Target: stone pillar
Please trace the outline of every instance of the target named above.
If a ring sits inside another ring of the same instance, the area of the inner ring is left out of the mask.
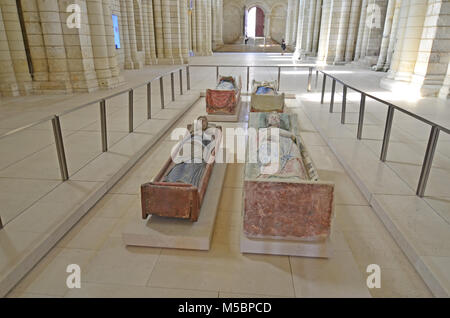
[[[119,0],[120,2],[121,20],[121,34],[123,39],[122,41],[122,45],[124,52],[124,68],[127,69],[134,69],[134,64],[131,55],[131,50],[129,34],[128,22],[127,7],[125,1],[126,0]]]
[[[321,24],[317,58],[318,56],[318,61],[324,62],[327,60],[330,31],[331,16],[332,8],[332,0],[323,0],[322,11]]]
[[[11,55],[5,28],[3,22],[2,12],[2,8],[0,6],[0,96],[17,96],[20,94],[14,71]]]
[[[387,8],[383,34],[383,39],[382,39],[380,52],[377,64],[373,69],[378,71],[384,69],[385,64],[387,57],[388,49],[391,36],[391,33],[393,25],[393,20],[395,8],[395,0],[389,0],[388,6]]]
[[[409,8],[402,47],[398,67],[395,71],[396,73],[395,79],[397,80],[409,82],[413,74],[419,51],[423,28],[425,19],[425,15],[427,11],[427,0],[410,0]]]
[[[223,39],[222,28],[223,20],[222,22],[223,16],[223,0],[212,0],[212,27],[214,32],[213,33],[212,46],[214,50],[223,45]]]
[[[189,33],[188,9],[188,5],[187,1],[180,1],[180,19],[181,41],[181,52],[183,60],[183,63],[189,63],[189,54],[190,46]]]
[[[288,3],[287,15],[286,28],[285,40],[287,44],[288,45],[292,45],[295,41],[294,36],[293,38],[294,32],[294,28],[296,28],[295,14],[296,4],[300,1],[298,0],[289,0]],[[298,8],[297,10],[297,17],[298,15]]]
[[[358,60],[361,57],[362,45],[366,23],[367,11],[368,0],[362,0],[360,19],[359,23],[357,39],[356,43],[354,60]]]
[[[305,44],[307,33],[307,22],[306,11],[307,13],[306,2],[309,0],[300,0],[299,12],[299,16],[297,30],[296,49],[294,55],[297,58],[302,58],[302,54],[304,53],[305,49],[304,42]]]
[[[49,73],[49,80],[45,86],[41,86],[40,91],[44,93],[50,91],[64,93],[72,93],[72,86],[70,81],[69,70],[67,63],[67,59],[62,28],[62,25],[59,14],[59,6],[57,0],[37,0],[40,19],[41,22],[45,48],[48,61]],[[26,63],[25,59],[22,63]]]
[[[361,13],[361,8],[362,0],[352,0],[352,4],[349,23],[345,55],[345,62],[351,62],[354,57],[356,42],[358,33],[358,23],[360,19]]]
[[[24,46],[16,3],[14,0],[2,0],[0,3],[0,7],[2,11],[3,24],[10,52],[10,56],[19,90],[22,95],[30,94],[32,90],[31,78]],[[61,36],[61,27],[59,24],[59,33]],[[62,36],[59,38],[61,42],[58,41],[58,44],[62,42]],[[52,13],[58,12],[56,3],[56,9]],[[52,69],[54,69],[55,61],[52,64]],[[55,3],[52,3],[52,8],[55,8]],[[50,29],[53,25],[49,25]],[[46,30],[48,34],[50,30]],[[50,21],[52,19],[48,17]]]
[[[120,71],[119,64],[117,58],[117,54],[115,46],[114,35],[114,29],[112,19],[112,11],[110,6],[110,2],[107,0],[102,0],[103,11],[104,15],[105,26],[105,34],[107,42],[109,62],[112,78],[110,82],[110,87],[119,85],[118,84],[124,80],[120,75]]]
[[[211,0],[206,0],[206,8],[205,6],[206,12],[206,18],[205,16],[206,22],[206,29],[205,31],[207,36],[206,37],[206,50],[205,54],[208,55],[212,55],[212,5]]]
[[[438,96],[445,82],[447,73],[448,66],[450,59],[449,42],[450,44],[450,3],[446,0],[429,0],[426,7],[425,19],[422,32],[412,79],[412,86],[420,90],[421,96]]]
[[[152,11],[153,9],[148,7],[152,6],[152,1],[150,0],[146,0],[142,1],[142,9],[143,23],[144,27],[143,29],[144,39],[145,65],[149,65],[154,64],[155,60],[152,56],[152,51],[151,42],[155,39],[150,34],[150,26],[153,26],[153,19],[150,20],[150,10]]]
[[[368,12],[369,15],[367,20],[368,32],[368,36],[365,54],[365,63],[371,66],[376,64],[378,60],[380,53],[383,35],[383,27],[384,29],[383,21],[385,21],[386,15],[387,4],[387,0],[373,0],[372,5],[372,12]],[[371,18],[374,21],[370,21]]]
[[[96,67],[100,67],[98,63],[96,64],[93,48],[92,34],[96,27],[100,28],[104,30],[104,24],[96,25],[94,24],[91,28],[89,14],[87,6],[87,2],[83,1],[78,2],[81,8],[81,25],[79,29],[75,28],[69,29],[66,24],[67,19],[70,14],[66,12],[66,7],[73,3],[73,0],[58,0],[59,10],[59,15],[62,27],[62,31],[64,43],[64,47],[66,54],[66,62],[69,74],[69,78],[72,92],[89,92],[98,89],[98,86],[107,87],[111,78],[111,73],[109,67],[109,59],[106,53],[107,66],[106,64],[106,73],[101,70],[96,70]],[[46,82],[41,82],[35,81],[34,86],[35,92],[40,93],[44,93],[52,89],[53,84]],[[98,78],[100,73],[104,78]],[[102,10],[98,13],[103,14]]]
[[[314,28],[316,12],[316,0],[310,0],[309,9],[308,30],[306,42],[306,51],[309,53],[313,52],[312,51],[312,46],[314,35]]]
[[[398,35],[398,31],[400,19],[400,9],[402,1],[403,0],[396,0],[395,3],[395,8],[393,20],[392,24],[392,28],[389,43],[388,50],[385,64],[383,70],[385,72],[389,70],[391,65],[392,58],[394,53],[395,45],[397,42]]]
[[[314,22],[314,30],[312,44],[312,51],[315,56],[317,56],[318,44],[320,31],[321,21],[322,4],[322,0],[316,0],[316,4],[315,9],[316,7]]]
[[[125,0],[126,6],[126,12],[128,19],[128,25],[129,43],[131,54],[131,58],[133,62],[133,68],[136,69],[140,69],[142,66],[141,62],[139,59],[138,55],[136,31],[135,22],[135,18],[134,5],[133,1],[129,0]]]
[[[105,23],[102,4],[102,0],[86,0],[87,11],[90,31],[90,35],[95,69],[100,87],[109,87],[109,81],[112,76],[109,61],[108,48],[105,31]]]
[[[343,0],[340,9],[341,13],[340,17],[338,33],[336,47],[336,53],[334,61],[335,64],[340,64],[344,62],[347,38],[348,34],[350,14],[351,4],[351,0]]]
[[[450,64],[449,62],[447,69],[447,71],[442,88],[441,88],[439,93],[439,97],[443,99],[447,99],[450,98]]]
[[[171,25],[171,38],[172,48],[173,64],[183,64],[183,61],[181,39],[181,9],[180,7],[181,5],[180,1],[170,1]]]

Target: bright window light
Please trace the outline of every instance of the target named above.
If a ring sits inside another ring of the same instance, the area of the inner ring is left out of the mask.
[[[257,11],[256,7],[254,7],[249,10],[247,21],[247,33],[248,37],[253,38],[256,36],[256,11]]]

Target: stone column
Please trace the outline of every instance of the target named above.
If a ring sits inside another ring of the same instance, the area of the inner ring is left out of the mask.
[[[378,71],[384,69],[385,64],[387,56],[389,44],[391,36],[391,33],[393,25],[393,20],[395,8],[395,0],[389,0],[384,27],[383,36],[380,52],[377,64],[373,69]]]
[[[131,55],[131,50],[129,34],[128,21],[127,7],[125,1],[126,0],[120,0],[121,22],[121,34],[123,39],[122,42],[122,47],[124,51],[124,68],[127,69],[134,69],[134,64]]]
[[[296,6],[296,2],[298,2],[298,0],[289,0],[288,2],[287,17],[286,25],[285,40],[288,45],[289,45],[294,42],[293,40],[293,36],[295,25],[295,20],[294,22],[295,17],[295,13],[294,11]]]
[[[299,16],[297,30],[296,49],[294,55],[295,57],[300,58],[301,58],[303,53],[305,50],[304,41],[305,43],[306,35],[307,22],[306,15],[306,1],[309,1],[307,0],[302,0],[300,1],[299,12]]]
[[[447,72],[445,77],[444,82],[441,89],[440,88],[439,97],[443,99],[447,99],[450,98],[450,63],[449,63],[447,68]]]
[[[133,62],[133,65],[134,69],[140,69],[142,65],[139,59],[137,51],[137,42],[135,22],[135,17],[134,6],[133,1],[126,0],[126,11],[128,23],[129,42],[131,54],[131,58]]]
[[[64,93],[72,93],[72,86],[70,81],[69,70],[67,63],[67,59],[62,28],[62,25],[59,14],[59,6],[57,0],[37,0],[40,18],[42,24],[42,28],[44,40],[44,44],[48,60],[49,74],[49,81],[45,87],[41,86],[41,92],[45,92],[49,90]]]
[[[336,53],[334,61],[335,64],[340,64],[344,62],[345,52],[346,48],[346,44],[348,32],[350,15],[351,4],[351,0],[343,0],[341,4],[341,14],[339,23],[339,27],[337,40],[336,47]]]
[[[314,35],[314,26],[316,11],[316,0],[310,0],[309,9],[308,30],[306,42],[306,51],[309,53],[313,52],[312,51],[312,46]]]
[[[181,41],[181,52],[183,60],[183,63],[188,63],[189,61],[189,49],[190,51],[189,44],[190,43],[189,36],[189,32],[188,9],[188,5],[187,1],[180,1],[180,19]]]
[[[332,4],[332,0],[323,0],[322,13],[321,21],[320,34],[318,46],[318,52],[317,56],[319,61],[323,62],[326,61],[328,53],[328,48],[330,32],[331,14]]]
[[[22,1],[22,7],[25,25],[27,32],[28,43],[30,51],[33,67],[33,86],[39,86],[39,82],[48,82],[49,78],[49,67],[47,61],[47,56],[44,44],[44,40],[38,7],[36,1]],[[13,66],[12,62],[10,66]]]
[[[429,0],[426,7],[425,19],[422,32],[412,79],[412,85],[419,90],[422,96],[438,96],[441,89],[445,86],[448,66],[450,59],[449,45],[450,41],[450,3],[446,0]]]
[[[212,5],[211,0],[206,0],[206,27],[206,35],[207,33],[206,40],[206,55],[212,55]]]
[[[426,13],[427,13],[427,0],[410,0],[408,15],[404,35],[404,40],[402,46],[398,67],[396,71],[395,80],[405,81],[409,82],[413,74],[418,55]]]
[[[358,24],[361,14],[361,8],[362,0],[352,0],[352,4],[349,23],[348,33],[346,47],[345,58],[345,62],[351,62],[354,56],[357,37],[358,31]]]
[[[313,52],[315,56],[317,56],[318,44],[320,31],[321,21],[322,4],[322,0],[316,0],[316,4],[315,9],[316,7],[314,22],[314,30],[312,44],[312,52]]]
[[[374,65],[377,63],[380,53],[383,34],[383,27],[384,29],[383,20],[384,22],[386,17],[387,1],[385,0],[375,0],[372,2],[373,10],[368,18],[368,19],[373,19],[372,24],[371,21],[366,21],[369,27],[368,40],[365,54],[366,56],[365,63],[370,65]]]
[[[361,11],[359,24],[358,31],[357,40],[355,50],[355,54],[354,58],[355,62],[357,60],[361,57],[362,45],[366,23],[367,10],[368,0],[362,0]]]
[[[396,42],[397,44],[398,33],[400,18],[400,9],[402,1],[403,0],[396,0],[395,3],[395,8],[392,26],[388,49],[386,60],[383,70],[384,72],[388,71],[391,65],[391,63],[395,47]]]
[[[212,18],[213,16],[212,22],[213,34],[212,45],[214,50],[223,45],[222,25],[223,7],[223,0],[212,0]]]
[[[109,63],[108,48],[105,31],[105,22],[103,13],[102,0],[86,0],[88,19],[89,19],[90,35],[95,69],[100,87],[109,87],[109,80],[112,76]]]
[[[74,2],[71,0],[58,0],[59,10],[59,16],[62,26],[62,31],[66,56],[66,60],[72,92],[89,92],[98,89],[99,86],[104,87],[109,87],[111,76],[111,72],[109,68],[109,58],[107,54],[99,60],[107,59],[106,64],[105,69],[95,69],[101,67],[100,63],[95,61],[96,58],[93,51],[92,33],[98,31],[94,28],[99,28],[104,30],[104,24],[96,25],[97,24],[90,25],[89,13],[87,7],[87,2],[78,2],[81,8],[81,25],[79,29],[75,28],[69,29],[66,24],[67,19],[70,14],[66,12],[66,7]],[[47,90],[51,90],[53,85],[48,82],[35,82],[35,92],[44,92]],[[103,10],[98,13],[103,15]],[[99,73],[103,76],[101,79]]]
[[[158,62],[162,59],[164,59],[164,51],[165,53],[164,44],[165,46],[164,39],[163,28],[162,7],[162,1],[164,0],[153,0],[154,8],[153,14],[154,16],[155,35],[156,41],[156,45]]]
[[[171,21],[171,0],[161,0],[162,8],[162,28],[164,47],[164,59],[159,59],[159,63],[168,64],[173,64],[172,46]]]
[[[3,22],[2,12],[2,8],[0,6],[0,96],[17,96],[20,94],[14,70],[9,46],[5,28]]]
[[[112,18],[112,11],[110,5],[110,1],[106,0],[102,0],[103,11],[104,15],[105,26],[105,32],[108,50],[109,63],[111,72],[112,78],[109,85],[115,86],[119,83],[123,81],[123,79],[120,75],[120,70],[117,58],[117,54],[115,46],[114,35],[114,30]]]
[[[150,65],[153,64],[152,55],[151,57],[152,52],[151,47],[150,41],[151,43],[150,28],[150,24],[153,24],[153,20],[149,20],[149,2],[151,5],[151,1],[145,0],[143,1],[142,2],[142,10],[143,24],[144,44],[145,60],[144,60],[146,65]]]
[[[10,51],[10,56],[18,87],[22,95],[30,94],[32,90],[31,78],[24,46],[16,3],[14,0],[1,0],[0,5],[2,11],[3,23]],[[51,13],[58,12],[56,3],[51,3],[51,8],[56,10]],[[61,36],[61,27],[59,24],[59,33]],[[54,69],[55,61],[52,64],[52,69]],[[62,44],[62,37],[60,37],[61,42],[57,42]],[[48,34],[49,30],[47,28],[46,33]],[[50,21],[51,17],[47,17]],[[50,29],[53,25],[49,25]],[[67,72],[66,74],[66,80],[67,78]]]
[[[172,48],[173,64],[181,64],[183,63],[181,39],[181,14],[180,1],[170,1],[171,25],[171,38]]]

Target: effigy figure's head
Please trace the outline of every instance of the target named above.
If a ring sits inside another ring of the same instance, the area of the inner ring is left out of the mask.
[[[266,121],[267,127],[269,127],[280,128],[281,124],[281,119],[279,114],[277,113],[270,113],[266,115]]]

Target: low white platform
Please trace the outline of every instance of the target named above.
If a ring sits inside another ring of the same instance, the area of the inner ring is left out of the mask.
[[[125,228],[122,234],[123,240],[126,245],[131,246],[165,248],[196,250],[201,250],[208,251],[210,248],[220,199],[225,177],[227,166],[226,164],[215,164],[201,210],[198,222],[193,223],[187,220],[181,220],[152,216],[146,221],[139,219],[133,220]]]
[[[249,104],[247,101],[241,100],[241,101],[237,107],[236,114],[232,115],[208,115],[206,116],[209,122],[244,122],[248,121],[249,108]]]
[[[279,255],[282,256],[293,256],[317,258],[328,258],[332,256],[332,244],[330,239],[324,242],[319,243],[294,241],[269,239],[253,239],[246,236],[242,229],[241,236],[241,252],[251,254]]]

